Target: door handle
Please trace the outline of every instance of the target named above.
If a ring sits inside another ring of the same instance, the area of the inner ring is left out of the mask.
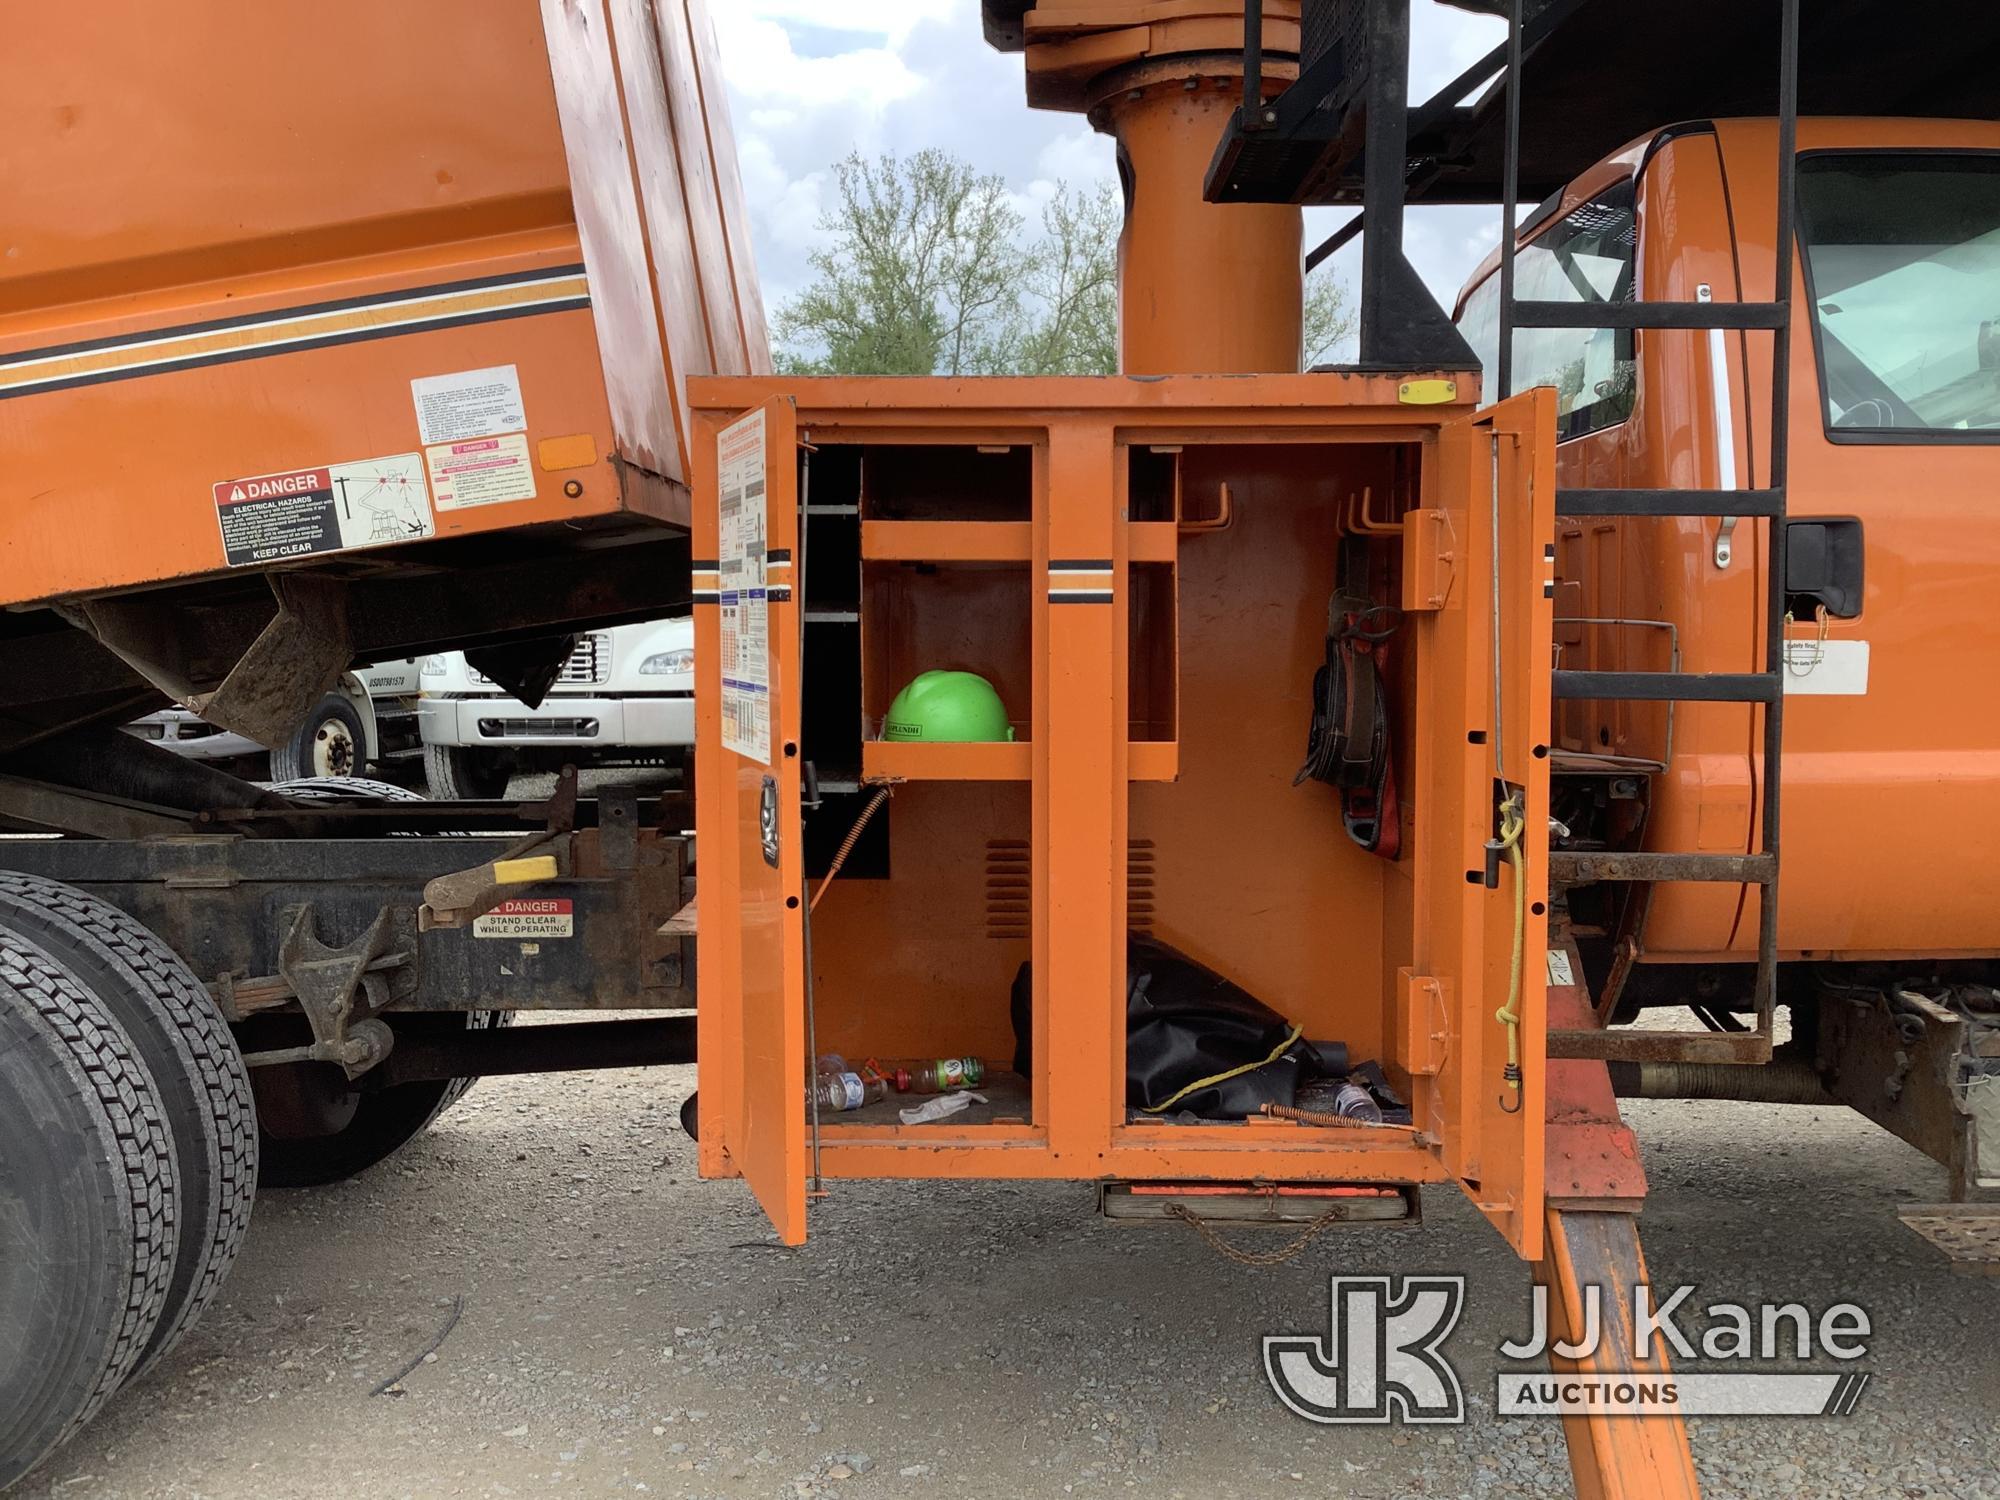
[[[1805,616],[1822,606],[1832,618],[1852,619],[1861,613],[1865,581],[1865,566],[1862,522],[1856,518],[1830,518],[1786,522],[1785,588],[1787,607]]]

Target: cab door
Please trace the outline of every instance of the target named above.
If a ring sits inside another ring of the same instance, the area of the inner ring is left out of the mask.
[[[1406,526],[1406,607],[1415,626],[1418,666],[1415,760],[1415,961],[1403,983],[1408,1065],[1416,1091],[1415,1120],[1462,1189],[1526,1260],[1540,1259],[1543,1241],[1550,705],[1554,594],[1555,392],[1543,386],[1446,425],[1438,438],[1438,482]]]
[[[694,590],[697,660],[697,885],[701,1168],[705,1176],[741,1175],[765,1210],[783,1244],[802,1244],[806,1230],[806,1059],[803,869],[800,846],[799,603],[790,586],[799,525],[796,414],[789,398],[772,398],[729,419],[699,418],[694,445]]]

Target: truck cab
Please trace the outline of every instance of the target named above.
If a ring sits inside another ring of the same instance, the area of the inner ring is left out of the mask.
[[[1935,881],[1937,869],[1976,868],[2000,831],[2000,701],[1979,688],[2000,673],[2000,641],[1988,605],[2000,520],[1992,502],[2000,461],[2000,126],[1984,122],[1814,118],[1800,122],[1795,334],[1777,392],[1791,411],[1780,950],[1786,960],[1971,957],[2000,949],[2000,905],[1968,883]],[[1774,121],[1717,119],[1662,128],[1604,159],[1523,221],[1516,255],[1517,296],[1545,300],[1769,301],[1776,205]],[[1557,389],[1559,488],[1754,488],[1770,482],[1771,336],[1754,331],[1533,329],[1516,333],[1513,386]],[[1765,605],[1759,522],[1626,515],[1557,521],[1556,666],[1589,670],[1745,672],[1761,664]],[[1559,702],[1552,747],[1571,846],[1746,852],[1756,849],[1760,745],[1747,704]],[[1756,955],[1757,887],[1659,885],[1626,901],[1605,891],[1599,959],[1639,979],[1627,1002],[1683,987],[1648,965],[1745,964]],[[1497,251],[1461,292],[1455,317],[1494,382],[1500,294]]]
[[[469,663],[463,652],[438,653],[422,659],[419,718],[428,786],[433,798],[501,798],[513,774],[557,770],[566,763],[590,766],[658,764],[683,765],[695,737],[693,622],[687,615],[587,632],[578,638],[547,696],[531,709]]]

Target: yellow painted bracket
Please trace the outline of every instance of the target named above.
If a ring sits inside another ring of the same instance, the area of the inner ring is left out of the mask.
[[[504,857],[473,868],[435,877],[425,885],[424,900],[418,911],[419,931],[467,926],[500,902],[508,889],[563,877],[563,858],[553,853]]]
[[[1398,403],[1413,405],[1435,405],[1452,403],[1458,400],[1458,384],[1455,380],[1443,378],[1429,378],[1400,382],[1398,389]]]

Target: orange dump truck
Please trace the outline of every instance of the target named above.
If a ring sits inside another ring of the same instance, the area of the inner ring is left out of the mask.
[[[1976,114],[1940,57],[1997,40],[1992,16],[1905,27],[1866,59],[1834,21],[1580,0],[1516,9],[1506,42],[1429,102],[1408,97],[1409,0],[984,0],[988,38],[1025,54],[1030,102],[1083,113],[1115,142],[1126,198],[1119,378],[878,380],[771,376],[707,25],[694,2],[370,3],[329,15],[197,5],[168,26],[86,12],[40,15],[0,60],[7,254],[0,261],[0,820],[0,892],[0,1125],[16,1212],[0,1217],[0,1324],[29,1331],[0,1369],[0,1484],[22,1474],[199,1314],[240,1241],[255,1182],[330,1182],[392,1153],[480,1074],[695,1061],[702,1172],[745,1179],[787,1245],[805,1238],[813,1195],[850,1178],[1060,1178],[1096,1182],[1107,1214],[1244,1226],[1409,1222],[1425,1185],[1462,1190],[1549,1287],[1555,1332],[1577,1332],[1589,1295],[1637,1290],[1645,1174],[1614,1093],[1848,1101],[1947,1163],[1963,1198],[1995,1174],[1993,902],[1919,897],[1920,868],[1984,880],[1989,710],[1964,706],[1947,767],[1899,716],[1925,646],[1917,568],[1970,593],[1990,417],[1991,335],[1926,301],[1933,260],[1974,266],[1991,232],[1988,127],[1807,120],[1874,87]],[[259,787],[161,754],[105,727],[169,698],[271,743],[355,660],[451,648],[530,703],[553,682],[581,628],[692,609],[699,714],[692,788],[432,803],[338,781]],[[1358,361],[1298,371],[1305,202],[1353,204],[1364,252]],[[1550,194],[1449,318],[1403,256],[1406,201],[1498,201],[1510,226],[1524,185]],[[1566,1418],[1581,1493],[1694,1495],[1681,1422],[1592,1409]],[[1875,805],[1930,826],[1884,862],[1906,886],[1884,919],[1821,867]],[[923,1059],[982,1096],[915,1124],[890,1092]],[[1285,1399],[1338,1418],[1342,1387],[1300,1350],[1266,1359]],[[1921,444],[1951,548],[1903,517],[1900,454]],[[987,728],[947,733],[913,709],[941,674],[979,695]],[[510,1032],[510,1011],[690,1008],[697,1014]],[[1577,1376],[1669,1378],[1664,1354],[1555,1356]],[[309,55],[347,90],[305,101],[278,59]],[[1890,330],[1906,308],[1937,352],[1912,368]],[[1605,90],[1605,74],[1639,57],[1658,90]],[[1522,116],[1537,87],[1604,108]],[[1779,871],[1784,808],[1815,868]],[[1692,1013],[1680,1032],[1623,1024],[1669,1003]],[[1963,1208],[1940,1205],[1926,1222],[1965,1244]]]

